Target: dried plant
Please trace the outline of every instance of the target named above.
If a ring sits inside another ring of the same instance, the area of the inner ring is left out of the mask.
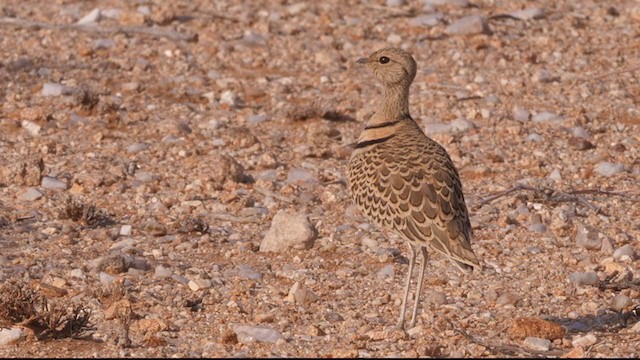
[[[27,327],[34,332],[38,340],[69,338],[82,338],[90,334],[95,328],[90,325],[91,311],[80,305],[72,307],[66,306],[58,301],[53,302],[36,291],[30,286],[24,283],[14,282],[9,282],[0,287],[0,318],[9,321],[14,324]]]
[[[97,208],[91,204],[86,204],[71,196],[67,197],[60,215],[61,218],[70,219],[77,222],[81,222],[90,227],[102,227],[116,224],[106,212]]]

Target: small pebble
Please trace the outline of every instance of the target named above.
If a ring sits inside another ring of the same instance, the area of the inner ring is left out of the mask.
[[[548,178],[551,180],[558,181],[562,179],[562,177],[560,171],[561,170],[555,169],[548,175]]]
[[[457,131],[463,132],[474,128],[477,127],[474,123],[466,119],[462,118],[457,118],[451,122],[451,125],[454,130]]]
[[[247,123],[252,124],[256,124],[264,122],[270,120],[270,116],[266,114],[262,113],[264,114],[257,114],[248,116],[247,121]]]
[[[233,107],[234,106],[238,105],[239,101],[239,100],[237,96],[233,91],[227,90],[221,94],[220,99],[220,103],[222,104],[226,104]]]
[[[542,136],[538,135],[540,134],[533,133],[529,135],[528,135],[527,139],[528,141],[537,142],[542,142],[543,140]]]
[[[18,194],[18,199],[22,201],[34,201],[40,199],[43,195],[41,192],[34,188],[29,188],[24,192],[19,195]]]
[[[106,273],[104,272],[100,272],[99,275],[100,282],[103,286],[107,286],[114,282],[114,281],[118,278],[114,276]]]
[[[526,122],[530,120],[530,112],[524,109],[519,107],[515,107],[513,110],[513,116],[514,120],[521,122]]]
[[[597,284],[599,280],[597,274],[594,272],[574,272],[569,275],[569,279],[571,283],[578,285],[593,285]]]
[[[551,345],[551,341],[547,339],[544,339],[536,337],[528,337],[523,341],[524,345],[530,349],[538,351],[547,351],[549,350]]]
[[[503,293],[497,298],[496,303],[498,305],[518,305],[516,304],[522,300],[523,299],[519,296],[511,293]]]
[[[20,338],[24,336],[24,335],[23,331],[19,328],[2,328],[4,329],[0,329],[0,347],[13,343],[20,339]]]
[[[166,278],[171,277],[172,273],[173,274],[171,270],[161,265],[157,265],[155,269],[154,276],[158,278]]]
[[[146,150],[150,147],[149,144],[143,143],[136,143],[129,145],[127,148],[127,152],[130,153],[136,153]]]
[[[427,14],[418,16],[413,18],[409,20],[409,24],[416,26],[421,26],[430,27],[438,25],[443,18],[443,13],[433,13],[431,14]]]
[[[595,168],[595,172],[602,176],[608,177],[613,176],[624,171],[624,165],[619,163],[601,162],[597,164]]]
[[[188,284],[189,288],[193,291],[195,292],[203,289],[207,289],[211,287],[213,285],[212,284],[211,280],[207,279],[196,279],[194,280],[190,280]]]
[[[634,258],[634,250],[632,245],[628,244],[617,249],[613,252],[613,256],[615,259],[619,259],[626,255],[627,256],[632,259]]]
[[[428,290],[430,291],[426,291],[424,295],[423,294],[425,303],[430,304],[442,305],[447,303],[447,299],[446,295],[442,292],[437,291],[433,290]]]
[[[67,186],[66,182],[61,181],[56,178],[47,176],[43,176],[41,181],[41,185],[43,188],[50,189],[61,189],[66,190]]]
[[[41,127],[41,126],[31,121],[27,120],[22,120],[21,122],[21,126],[32,136],[36,136],[40,133]]]
[[[69,89],[63,85],[54,83],[45,83],[43,86],[41,93],[42,96],[58,96],[65,95],[69,93]]]
[[[576,238],[575,236],[577,246],[581,247],[588,250],[600,250],[602,246],[602,239],[598,230],[592,226],[584,225],[578,222],[577,221],[576,228]]]
[[[572,342],[573,347],[581,347],[586,348],[590,346],[596,344],[597,340],[596,336],[592,334],[586,334],[588,335],[580,336],[576,337]]]
[[[297,214],[291,214],[284,211],[280,211],[274,217],[272,221],[271,226],[260,245],[260,251],[264,251],[283,252],[291,248],[297,250],[309,249],[312,248],[317,237],[318,233],[313,224],[309,221],[307,216],[301,213]]]
[[[624,310],[627,306],[631,304],[631,299],[627,296],[623,294],[617,294],[612,300],[611,302],[612,306],[615,310],[620,311]]]
[[[237,340],[241,343],[265,342],[270,343],[275,343],[279,340],[283,338],[279,331],[269,327],[261,326],[239,325],[232,325],[231,328],[235,332],[237,336]]]
[[[486,18],[482,16],[476,15],[471,15],[459,19],[454,21],[450,25],[445,28],[445,33],[452,35],[464,35],[483,34],[487,34],[491,32],[488,25]]]
[[[551,112],[545,111],[534,114],[531,118],[533,122],[544,123],[555,122],[559,122],[564,120],[564,117]]]
[[[317,176],[313,172],[303,169],[297,168],[293,168],[289,170],[286,182],[291,184],[302,183],[317,183],[318,181]]]
[[[583,139],[588,140],[590,139],[590,135],[587,130],[582,127],[578,126],[572,129],[572,133],[574,137],[582,138]]]
[[[130,225],[122,225],[119,232],[119,235],[124,236],[130,236],[132,232],[132,226]]]
[[[386,6],[393,7],[397,7],[402,6],[406,4],[406,0],[386,0]]]
[[[389,278],[393,278],[395,273],[394,274],[394,269],[392,264],[388,264],[381,268],[377,273],[377,277],[380,279]]]
[[[262,274],[254,269],[248,265],[244,264],[241,264],[237,266],[237,276],[243,278],[249,279],[258,280],[262,278]]]
[[[84,25],[97,22],[100,20],[101,16],[101,11],[99,8],[95,8],[88,14],[79,20],[78,20],[77,24]]]
[[[527,20],[540,19],[545,17],[545,10],[541,8],[533,7],[534,8],[529,8],[512,12],[508,14],[520,20]]]

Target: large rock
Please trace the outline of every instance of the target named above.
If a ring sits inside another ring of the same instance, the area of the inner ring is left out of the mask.
[[[312,248],[317,237],[317,232],[315,228],[309,221],[306,215],[302,214],[292,214],[281,211],[274,216],[270,229],[261,243],[260,247],[260,251],[264,251],[283,252],[291,248],[299,250]]]

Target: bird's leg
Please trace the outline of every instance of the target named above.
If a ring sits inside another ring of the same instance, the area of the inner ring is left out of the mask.
[[[404,293],[400,316],[397,326],[398,329],[403,329],[406,309],[406,303],[407,303],[412,274],[415,264],[416,255],[417,255],[413,245],[411,242],[407,242],[410,251],[409,258],[409,266]]]
[[[412,316],[409,327],[411,328],[415,326],[416,318],[418,309],[419,301],[421,294],[423,284],[423,280],[426,267],[427,263],[427,256],[428,258],[427,248],[421,245],[422,261],[421,268],[419,274],[416,293],[415,296],[415,304],[413,310]]]

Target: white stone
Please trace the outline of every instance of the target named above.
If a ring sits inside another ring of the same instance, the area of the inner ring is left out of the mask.
[[[50,189],[62,189],[66,190],[67,186],[66,182],[61,181],[56,178],[47,176],[43,176],[41,181],[41,185],[43,188]]]
[[[617,174],[624,171],[624,165],[619,163],[601,162],[596,165],[595,170],[598,174],[602,176],[609,177]]]
[[[111,275],[104,272],[100,272],[99,277],[100,281],[103,286],[107,286],[114,282],[117,278],[116,277]]]
[[[539,142],[543,141],[543,140],[542,136],[536,133],[532,133],[527,136],[527,140],[530,141],[535,142]]]
[[[143,151],[149,148],[149,144],[143,143],[136,143],[129,145],[127,148],[127,152],[130,153],[137,153],[141,151]]]
[[[594,285],[599,281],[598,277],[596,273],[591,271],[592,272],[574,272],[569,275],[569,279],[571,283],[578,285]]]
[[[576,244],[580,247],[584,248],[588,250],[600,250],[602,246],[602,238],[599,231],[595,228],[591,226],[580,224],[582,223],[577,222],[576,227]]]
[[[171,277],[172,273],[173,272],[169,269],[161,265],[157,265],[155,269],[154,277],[161,278],[166,278]]]
[[[534,8],[529,8],[516,11],[509,13],[509,15],[521,20],[526,20],[539,19],[543,18],[546,14],[544,9],[540,8],[532,7]]]
[[[41,130],[41,126],[31,121],[27,120],[23,120],[22,122],[21,120],[21,126],[25,129],[26,129],[28,133],[32,136],[37,136]]]
[[[197,291],[210,288],[212,284],[211,280],[207,279],[197,279],[193,280],[190,280],[188,284],[189,288],[193,291]]]
[[[119,235],[124,236],[130,236],[132,232],[132,226],[130,225],[122,225],[120,230]]]
[[[572,342],[573,347],[577,347],[579,346],[585,348],[595,344],[597,340],[596,336],[592,334],[587,334],[587,335],[576,337]]]
[[[296,168],[291,168],[287,176],[287,183],[308,183],[313,184],[318,182],[317,176],[312,172],[304,169]]]
[[[425,5],[435,6],[446,5],[454,5],[462,7],[468,7],[470,3],[469,0],[426,0],[424,1]]]
[[[236,333],[238,341],[241,343],[247,343],[260,342],[275,343],[279,340],[284,338],[279,331],[269,327],[261,326],[255,326],[235,324],[231,326],[232,330]]]
[[[475,128],[477,126],[472,122],[464,118],[457,118],[451,122],[451,125],[454,130],[462,132]]]
[[[616,259],[620,259],[625,255],[632,259],[633,259],[634,255],[634,250],[632,246],[633,245],[628,244],[616,249],[613,253],[613,257]]]
[[[425,303],[430,304],[434,304],[441,305],[446,304],[447,300],[446,294],[442,292],[433,290],[427,290],[424,294],[423,296]]]
[[[398,44],[402,42],[402,38],[400,35],[396,34],[390,34],[387,38],[387,42],[391,43],[392,44]]]
[[[286,299],[288,301],[303,305],[306,305],[317,301],[320,298],[316,294],[309,290],[303,287],[299,282],[295,282],[290,290]]]
[[[377,272],[376,276],[380,279],[389,278],[393,278],[395,274],[394,269],[392,264],[388,264],[383,267]]]
[[[582,138],[586,140],[590,140],[590,135],[587,130],[582,127],[578,126],[572,129],[573,136],[580,138]]]
[[[420,15],[409,20],[409,23],[414,26],[421,26],[430,27],[435,26],[439,24],[443,17],[443,13],[432,13],[430,14]]]
[[[533,122],[544,123],[555,122],[559,122],[564,120],[564,117],[551,112],[546,111],[542,111],[542,112],[537,113],[531,117]]]
[[[18,194],[18,199],[24,201],[34,201],[40,199],[43,195],[41,192],[34,188],[29,188],[24,192],[19,195]]]
[[[561,170],[555,169],[548,175],[548,178],[552,180],[557,181],[561,180],[562,178],[560,171]]]
[[[445,28],[445,33],[452,35],[470,35],[474,34],[491,33],[485,17],[477,15],[471,15],[462,18],[455,21]]]
[[[42,96],[59,96],[68,94],[71,91],[65,86],[60,84],[54,83],[45,83],[43,86],[41,93]]]
[[[79,24],[88,24],[98,22],[101,18],[101,10],[97,8],[95,8],[88,14],[82,18],[76,23]]]
[[[402,6],[406,4],[406,1],[404,0],[386,0],[386,5],[390,7],[397,7]]]
[[[18,340],[22,337],[24,336],[24,335],[23,331],[19,328],[6,328],[0,330],[0,347],[10,344]]]
[[[294,249],[299,250],[312,248],[317,237],[317,232],[314,226],[309,221],[305,214],[291,214],[280,210],[274,217],[270,228],[265,237],[262,241],[260,247],[260,251],[264,251],[283,252],[289,249]]]
[[[220,99],[220,103],[222,104],[226,104],[230,106],[236,106],[238,103],[238,97],[233,91],[227,90],[221,94]]]
[[[547,339],[544,339],[536,337],[527,337],[524,341],[524,345],[530,349],[538,351],[547,351],[549,350],[551,345],[551,341]]]
[[[615,310],[620,311],[624,310],[630,303],[631,305],[631,299],[627,296],[623,294],[619,293],[612,299],[611,304],[611,305]]]
[[[254,269],[248,265],[244,264],[241,264],[237,266],[237,276],[243,278],[257,280],[262,278],[262,274]]]

